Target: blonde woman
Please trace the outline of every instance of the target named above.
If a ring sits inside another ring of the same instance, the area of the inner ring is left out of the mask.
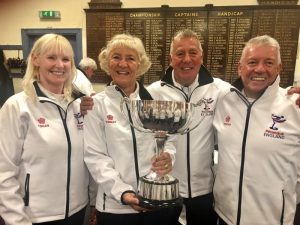
[[[85,209],[88,202],[88,189],[89,175],[83,160],[83,119],[80,113],[78,100],[80,96],[72,91],[72,81],[76,72],[72,47],[67,39],[57,34],[46,34],[39,38],[35,43],[28,58],[28,67],[23,81],[24,91],[9,98],[0,110],[0,159],[0,214],[7,225],[57,224],[78,225],[83,224]]]

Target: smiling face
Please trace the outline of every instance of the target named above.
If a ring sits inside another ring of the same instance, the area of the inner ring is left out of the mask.
[[[135,88],[136,79],[137,73],[139,66],[139,58],[136,51],[133,50],[127,47],[124,47],[120,46],[111,50],[111,51],[108,57],[109,59],[109,74],[111,75],[113,82],[117,85],[128,95],[134,92]]]
[[[255,99],[259,97],[267,87],[271,85],[277,77],[280,72],[282,68],[281,64],[278,60],[278,53],[276,50],[276,48],[269,45],[261,45],[253,45],[246,49],[244,56],[238,66],[238,73],[242,80],[244,86],[244,90],[247,96]]]
[[[203,61],[202,51],[200,49],[198,40],[194,38],[182,38],[180,39],[175,39],[173,43],[173,50],[170,55],[170,61],[173,68],[176,82],[177,82],[184,86],[188,86],[193,83],[200,69],[201,65]]]
[[[38,68],[39,77],[39,81],[42,86],[51,92],[58,94],[62,94],[64,85],[69,78],[71,71],[71,64],[72,66],[71,60],[72,54],[64,54],[63,52],[53,49],[39,55],[32,54],[32,61],[34,66]]]

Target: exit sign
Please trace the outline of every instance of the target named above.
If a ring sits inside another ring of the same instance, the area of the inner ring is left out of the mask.
[[[60,11],[54,11],[49,10],[45,11],[39,11],[39,17],[42,19],[60,19],[61,17]]]

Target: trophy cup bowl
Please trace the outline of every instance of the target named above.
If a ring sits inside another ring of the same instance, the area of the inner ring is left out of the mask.
[[[142,132],[153,133],[156,141],[156,157],[164,150],[165,143],[169,134],[186,133],[195,128],[195,125],[191,130],[189,127],[192,120],[192,116],[194,111],[194,107],[200,105],[190,103],[170,101],[152,100],[132,100],[126,97],[124,97],[121,102],[120,107],[122,112],[134,128]],[[139,179],[138,191],[137,195],[141,206],[148,209],[152,209],[172,207],[181,205],[183,201],[179,194],[179,180],[170,175],[158,176],[155,172],[151,171],[150,173],[144,176]],[[128,117],[124,111],[124,106],[125,104],[127,109],[130,113]]]

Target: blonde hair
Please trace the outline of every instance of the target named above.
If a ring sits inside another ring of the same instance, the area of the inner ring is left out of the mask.
[[[68,79],[64,85],[64,94],[66,98],[71,98],[72,92],[72,82],[76,74],[76,70],[74,58],[74,53],[72,47],[70,43],[66,38],[61,35],[50,33],[42,36],[35,42],[28,57],[27,62],[27,67],[26,72],[23,79],[23,87],[26,94],[32,97],[32,87],[33,89],[32,83],[35,81],[39,81],[39,68],[33,64],[32,56],[33,54],[37,56],[44,55],[50,51],[54,50],[58,53],[62,53],[62,54],[70,56],[71,64],[71,73]]]
[[[109,56],[112,50],[119,47],[125,47],[133,50],[137,53],[139,61],[139,65],[137,73],[137,77],[142,75],[147,72],[151,65],[150,59],[149,58],[146,53],[144,46],[141,40],[137,37],[127,34],[118,34],[113,37],[107,44],[107,46],[102,49],[98,57],[100,64],[101,69],[103,69],[109,76]]]

